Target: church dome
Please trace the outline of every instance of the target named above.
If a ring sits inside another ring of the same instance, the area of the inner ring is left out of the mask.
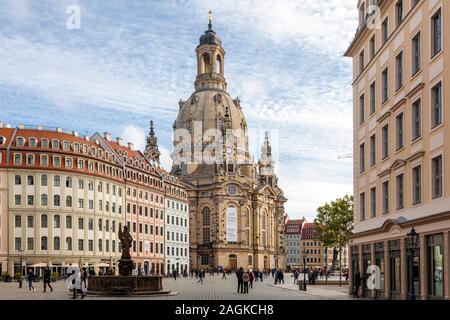
[[[204,34],[200,37],[199,42],[200,47],[202,45],[208,44],[209,45],[216,45],[221,46],[221,40],[212,29],[207,29]]]

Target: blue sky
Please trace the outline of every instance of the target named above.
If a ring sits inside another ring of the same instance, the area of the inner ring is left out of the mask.
[[[143,148],[149,120],[154,119],[162,153],[163,166],[170,169],[171,134],[180,99],[186,100],[192,94],[196,70],[195,48],[199,37],[207,28],[207,12],[213,10],[213,24],[226,51],[225,70],[229,93],[234,97],[239,96],[250,129],[270,130],[274,132],[279,182],[289,200],[285,206],[289,217],[314,217],[318,206],[352,191],[352,159],[337,160],[338,155],[352,153],[352,113],[351,60],[342,57],[354,34],[357,23],[356,0],[279,0],[257,1],[226,0],[220,1],[182,0],[152,1],[0,0],[0,121],[12,124],[42,124],[76,130],[81,133],[109,132]],[[67,29],[66,22],[70,15],[65,12],[70,4],[80,7],[81,29]],[[251,143],[252,154],[259,156],[259,145]]]

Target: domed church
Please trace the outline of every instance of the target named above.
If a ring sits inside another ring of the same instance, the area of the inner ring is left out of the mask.
[[[225,64],[225,54],[221,40],[213,29],[210,15],[208,28],[200,38],[196,49],[197,61],[197,73],[194,93],[185,101],[180,100],[178,116],[173,126],[174,132],[174,148],[171,156],[174,162],[172,172],[183,180],[187,186],[190,202],[190,267],[196,269],[221,267],[233,269],[240,267],[264,269],[285,267],[284,240],[285,213],[284,204],[287,200],[284,196],[275,174],[269,138],[266,132],[259,162],[254,163],[249,153],[247,124],[239,98],[233,99],[227,92],[227,83],[224,76]]]

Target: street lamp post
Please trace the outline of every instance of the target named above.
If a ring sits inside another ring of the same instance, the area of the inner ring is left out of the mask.
[[[414,282],[414,269],[413,271],[414,265],[414,260],[415,252],[418,246],[418,242],[419,236],[413,227],[410,232],[407,235],[407,244],[409,256],[408,266],[409,272],[408,276],[409,284],[409,292],[408,299],[410,300],[414,300],[416,299],[415,295]]]
[[[303,286],[303,290],[306,291],[306,263],[306,259],[307,251],[305,248],[302,252],[303,258],[303,262],[304,270],[303,268],[304,277]]]
[[[22,288],[22,284],[23,270],[22,262],[23,264],[23,259],[22,255],[23,251],[22,249],[18,249],[19,263],[19,268],[20,272],[19,279],[19,288]]]

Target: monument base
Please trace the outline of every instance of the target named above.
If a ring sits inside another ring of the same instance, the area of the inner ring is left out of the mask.
[[[162,276],[92,276],[88,278],[88,283],[87,294],[90,295],[113,296],[123,296],[144,295],[165,294],[169,294],[171,291],[163,291],[162,284]]]

